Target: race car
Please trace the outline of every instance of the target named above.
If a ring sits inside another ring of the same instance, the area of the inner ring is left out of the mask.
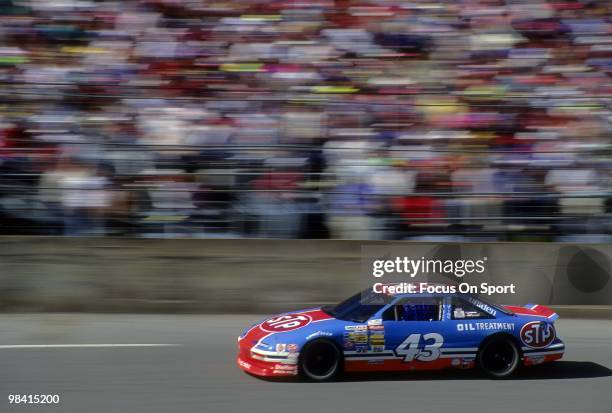
[[[489,303],[479,296],[466,294],[379,294],[368,290],[357,294],[336,305],[280,314],[257,323],[246,329],[238,338],[239,353],[236,362],[241,369],[255,376],[274,377],[301,376],[314,381],[331,380],[342,373],[359,372],[435,370],[448,368],[469,369],[478,367],[492,378],[505,378],[511,376],[519,366],[530,366],[561,359],[566,346],[556,335],[554,322],[559,316],[544,305],[506,306]]]

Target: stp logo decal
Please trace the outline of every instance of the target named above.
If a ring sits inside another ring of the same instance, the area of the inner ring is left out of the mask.
[[[552,324],[539,321],[534,321],[526,324],[521,328],[520,337],[522,342],[529,347],[534,348],[544,348],[553,342],[556,337],[556,333]]]
[[[284,332],[294,330],[305,326],[309,324],[313,319],[308,315],[302,314],[289,314],[280,316],[267,320],[260,325],[261,329],[267,332],[273,333],[278,332]]]

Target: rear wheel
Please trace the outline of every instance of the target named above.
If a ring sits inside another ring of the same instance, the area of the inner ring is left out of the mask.
[[[328,340],[316,340],[307,344],[303,349],[300,355],[299,367],[302,375],[314,381],[324,381],[329,380],[336,376],[340,371],[341,367],[341,353],[337,346],[332,342]]]
[[[478,363],[481,369],[488,375],[493,378],[505,378],[511,376],[516,370],[519,364],[520,356],[519,351],[516,345],[511,339],[503,337],[494,338],[484,343],[479,352],[478,359]]]

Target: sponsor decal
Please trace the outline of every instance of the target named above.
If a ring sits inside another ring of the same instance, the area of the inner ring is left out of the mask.
[[[312,319],[309,315],[305,314],[289,314],[272,318],[265,321],[260,325],[260,328],[265,331],[270,333],[283,332],[295,330],[300,328],[306,326],[311,323]]]
[[[365,330],[362,334],[361,332],[356,333],[354,332],[344,333],[344,339],[347,341],[351,341],[355,343],[367,343],[368,339],[367,331],[366,333]]]
[[[244,368],[248,370],[249,369],[251,369],[251,364],[242,360],[243,359],[239,359],[238,362],[239,365]]]
[[[461,363],[458,366],[458,368],[463,369],[468,369],[472,367],[474,362],[475,361],[471,360],[461,359]]]
[[[306,340],[309,340],[316,337],[324,337],[322,336],[328,337],[334,335],[330,332],[324,331],[316,331],[316,332],[309,334],[311,335],[306,336]]]
[[[275,364],[273,368],[273,373],[276,374],[282,374],[293,375],[297,373],[297,366],[279,364]]]
[[[470,322],[468,323],[458,323],[456,327],[458,332],[467,331],[472,331],[495,330],[514,330],[515,325],[514,323],[498,322]]]
[[[471,304],[491,315],[496,316],[497,311],[493,308],[492,307],[477,300],[471,297],[467,297],[467,299]]]
[[[384,326],[380,325],[371,325],[369,326],[345,326],[346,331],[343,334],[343,348],[346,350],[353,350],[357,352],[383,352],[385,349],[385,333]]]
[[[345,326],[345,330],[352,331],[367,330],[369,326],[365,325],[347,325],[349,326]]]
[[[297,368],[296,367],[291,365],[277,364],[275,364],[273,368],[276,370],[293,371]]]
[[[525,359],[528,360],[529,364],[533,365],[537,365],[543,363],[545,360],[545,356],[529,356]]]
[[[385,348],[385,338],[384,329],[382,330],[370,330],[369,340],[370,352],[383,352]]]
[[[345,326],[345,330],[343,334],[343,348],[361,352],[365,352],[369,350],[368,325],[349,325]]]
[[[372,319],[374,320],[370,320],[367,322],[368,326],[381,326],[382,324],[382,319]]]
[[[520,335],[521,341],[527,346],[533,348],[543,348],[551,344],[557,336],[553,325],[542,321],[533,321],[528,323],[527,323],[521,328]]]
[[[289,352],[293,353],[297,352],[298,349],[298,345],[296,344],[287,344],[286,349]]]
[[[371,334],[369,339],[370,341],[370,343],[384,343],[384,334]]]
[[[276,352],[285,352],[286,348],[286,345],[284,344],[278,343],[275,348]]]
[[[272,372],[273,374],[284,375],[295,375],[296,373],[296,371],[288,371],[276,369],[275,368]]]

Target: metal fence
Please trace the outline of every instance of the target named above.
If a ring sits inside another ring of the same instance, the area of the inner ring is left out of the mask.
[[[495,163],[495,156],[509,153],[503,150],[438,148],[428,149],[372,146],[368,149],[327,147],[323,145],[197,145],[169,146],[85,143],[71,144],[91,148],[95,159],[88,158],[85,150],[60,162],[42,159],[38,148],[12,148],[20,155],[3,158],[0,182],[0,227],[3,234],[76,235],[114,235],[160,237],[239,237],[484,240],[558,240],[576,238],[601,241],[612,234],[611,193],[607,190],[609,170],[597,167],[587,183],[582,177],[574,190],[561,192],[550,182],[551,170],[566,171],[568,177],[589,165],[540,167],[524,164]],[[454,169],[438,157],[456,152],[494,160],[484,165]],[[434,156],[434,161],[392,163],[397,154],[424,151]],[[580,155],[586,161],[607,152],[584,150]],[[474,189],[485,184],[494,190],[485,192]]]

